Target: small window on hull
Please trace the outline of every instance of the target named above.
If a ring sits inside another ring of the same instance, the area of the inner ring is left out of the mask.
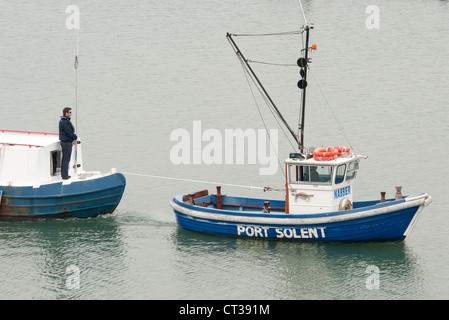
[[[55,150],[56,151],[52,151],[50,157],[50,173],[52,176],[59,175],[61,171],[61,151]]]

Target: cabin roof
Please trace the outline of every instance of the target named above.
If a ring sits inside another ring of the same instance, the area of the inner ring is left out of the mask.
[[[329,165],[333,166],[347,163],[362,158],[367,158],[364,156],[359,155],[351,154],[353,155],[343,157],[343,156],[338,157],[333,160],[322,161],[316,160],[312,158],[307,159],[289,158],[285,160],[285,163],[290,164],[305,165],[320,166]]]
[[[25,147],[43,147],[54,143],[59,141],[59,136],[57,133],[35,132],[6,130],[0,129],[0,147],[6,144]]]

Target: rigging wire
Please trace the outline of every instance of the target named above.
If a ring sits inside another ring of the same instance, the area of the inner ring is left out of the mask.
[[[249,190],[254,189],[266,191],[285,191],[285,189],[280,189],[268,187],[249,186],[247,185],[232,184],[219,182],[206,181],[181,178],[176,178],[172,177],[155,175],[145,174],[132,173],[126,172],[120,172],[126,175],[132,175],[136,176],[163,179],[181,181],[200,183],[219,185],[224,186],[237,187],[249,189]]]
[[[311,73],[314,80],[317,86],[327,105],[339,127],[342,133],[349,145],[352,151],[353,150],[354,152],[354,149],[349,140],[343,129],[343,128],[338,119],[326,97],[319,84],[314,74],[309,67],[310,74]]]
[[[309,66],[307,67],[311,74],[315,82],[331,113],[338,125],[342,133],[352,150],[354,150],[349,139],[344,131],[342,126],[337,117],[319,84],[319,83],[314,74]],[[246,61],[249,63],[256,63],[260,64],[277,66],[298,67],[294,64],[286,64],[274,63],[259,61],[251,60],[247,59]],[[269,108],[286,137],[287,135],[277,119],[275,114],[270,107],[270,104],[266,100],[263,95],[259,88],[260,93],[266,102]],[[241,60],[242,67],[246,70],[245,65]],[[294,148],[290,140],[290,139],[286,138],[292,146]],[[254,84],[255,84],[254,80],[251,78]],[[251,76],[247,71],[246,71],[245,76],[247,72]],[[239,59],[241,59],[238,54]],[[300,129],[298,126],[298,130]],[[256,105],[257,107],[257,101]],[[259,112],[260,115],[260,109]],[[299,135],[299,130],[298,133]]]
[[[255,63],[267,65],[279,66],[296,67],[297,67],[297,64],[286,64],[274,63],[259,61],[251,60],[247,59],[247,62],[251,63]]]
[[[272,36],[283,35],[287,35],[302,34],[304,30],[300,30],[298,31],[280,32],[276,33],[272,33],[256,34],[229,34],[232,36]]]
[[[343,128],[336,115],[329,103],[315,76],[309,66],[306,66],[312,75],[313,78],[331,113],[338,125],[344,137],[352,150],[354,150],[352,145],[343,129]],[[282,32],[277,33],[255,34],[230,34],[233,36],[265,36],[286,35],[290,35],[301,34],[302,42],[304,48],[304,29],[300,31]],[[286,137],[286,134],[282,127],[279,123],[276,116],[265,97],[256,84],[254,80],[241,59],[242,59],[238,52],[234,50],[241,63],[241,64],[245,71],[245,78],[247,72],[267,104],[269,108],[283,132]],[[250,63],[254,63],[267,65],[278,66],[293,67],[298,66],[294,64],[287,64],[275,63],[246,59],[246,62]],[[306,26],[307,22],[303,8],[300,0],[299,2],[304,19]],[[300,128],[298,125],[298,135]],[[289,143],[291,144],[291,142],[288,138]],[[256,106],[258,106],[256,101]],[[259,109],[260,116],[261,114]]]
[[[262,121],[266,129],[267,129],[262,115],[258,104],[253,92],[250,84],[248,80],[248,75],[251,80],[259,92],[262,98],[266,104],[284,135],[286,139],[291,145],[293,150],[295,150],[295,148],[288,136],[284,128],[280,123],[278,117],[279,117],[273,108],[272,104],[268,100],[266,96],[257,84],[253,76],[252,76],[243,60],[243,57],[240,55],[238,53],[232,44],[231,46],[234,52],[239,60],[241,65],[249,87],[253,96],[255,103]],[[228,40],[230,43],[229,39]],[[271,143],[271,138],[270,141]],[[281,167],[282,169],[282,164]]]
[[[279,122],[280,119],[285,125],[285,126],[291,130],[287,123],[273,103],[261,86],[262,86],[258,80],[256,84],[255,76],[249,69],[248,62],[243,56],[239,50],[234,44],[232,40],[228,36],[228,40],[233,50],[240,62],[244,71],[249,75],[251,80],[253,81],[254,85],[258,90],[262,98],[265,102],[272,114],[274,118],[277,122],[287,140],[292,146],[293,149],[295,149],[290,140],[288,139],[283,127]],[[258,106],[257,103],[256,101],[256,106]]]
[[[308,24],[307,21],[304,10],[303,9],[302,5],[301,0],[299,0],[299,3],[303,16],[306,26]]]
[[[265,126],[265,123],[259,107],[256,100],[250,85],[248,81],[247,75],[249,75],[251,80],[256,88],[257,88],[262,98],[265,102],[268,108],[284,135],[286,139],[290,144],[291,145],[293,150],[295,150],[295,148],[282,125],[280,123],[277,115],[271,106],[271,105],[263,93],[257,85],[254,79],[246,68],[244,62],[239,59],[252,94],[257,108],[258,108],[259,114]]]
[[[244,62],[239,59],[247,82],[249,87],[255,103],[262,122],[264,126],[271,145],[273,146],[273,150],[275,151],[278,162],[282,171],[282,176],[285,176],[285,172],[284,172],[282,164],[279,158],[279,156],[274,147],[271,137],[267,128],[267,126],[264,120],[260,109],[249,81],[248,76],[248,72],[244,66]],[[269,105],[265,99],[264,100],[268,106]],[[254,79],[251,78],[253,82],[254,84]],[[282,130],[284,132],[284,136],[285,134],[284,130]],[[292,146],[294,149],[293,145]]]
[[[234,49],[234,50],[238,57],[241,57],[242,61],[244,61],[245,65],[245,68],[250,72],[252,76],[251,77],[257,82],[258,86],[258,88],[262,90],[263,92],[263,96],[267,99],[268,99],[271,106],[276,112],[279,119],[283,122],[285,126],[289,131],[296,142],[298,143],[298,147],[302,147],[302,145],[298,139],[298,137],[293,131],[287,122],[284,118],[275,104],[265,89],[245,58],[233,39],[232,40],[232,36],[228,33],[227,38],[230,44]]]

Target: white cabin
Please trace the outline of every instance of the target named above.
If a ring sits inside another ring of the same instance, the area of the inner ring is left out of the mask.
[[[61,161],[62,153],[58,134],[50,133],[20,131],[0,130],[0,185],[7,186],[32,186],[37,187],[43,184],[59,181],[62,181],[61,176]],[[83,172],[81,144],[77,144],[77,153],[73,147],[69,169],[69,175],[74,176]],[[76,169],[75,166],[75,153],[76,155]]]
[[[333,160],[323,161],[319,161],[312,158],[307,159],[299,154],[291,154],[291,157],[285,161],[286,167],[286,212],[293,214],[307,214],[331,212],[342,210],[351,209],[353,200],[353,184],[356,177],[360,159],[365,157],[352,154],[348,156],[340,156]]]

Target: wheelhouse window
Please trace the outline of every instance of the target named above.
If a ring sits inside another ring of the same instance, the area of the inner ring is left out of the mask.
[[[339,184],[343,182],[346,170],[346,165],[344,164],[339,166],[338,166],[336,170],[335,183],[335,184]]]
[[[359,168],[359,162],[351,162],[348,167],[348,170],[346,176],[346,181],[350,180],[355,178],[357,171]]]
[[[296,165],[289,165],[289,183],[300,184],[319,184],[330,185],[332,180],[332,166],[318,166]]]

